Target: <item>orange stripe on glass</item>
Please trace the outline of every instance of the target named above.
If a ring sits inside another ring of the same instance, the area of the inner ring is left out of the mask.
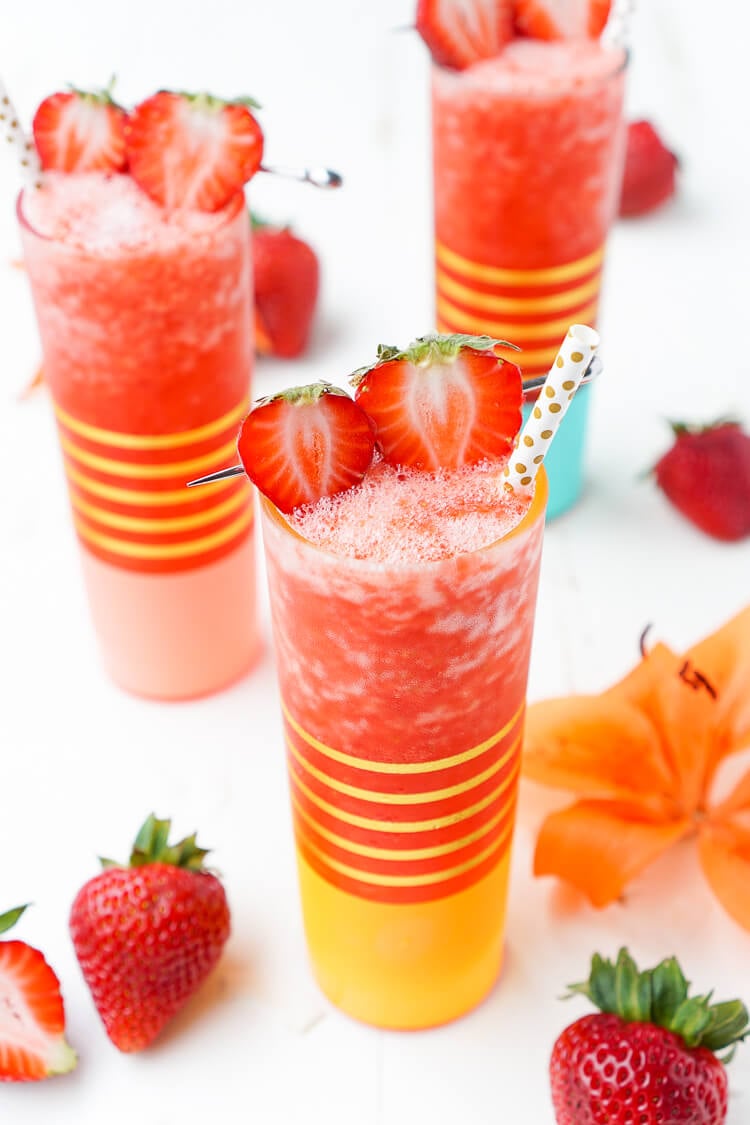
[[[384,887],[401,888],[434,886],[464,874],[477,867],[494,854],[509,845],[513,824],[508,824],[500,837],[470,859],[461,864],[436,872],[432,872],[419,875],[388,875],[366,872],[335,860],[327,855],[301,834],[301,838],[305,851],[309,852],[322,864],[330,870],[362,884]]]
[[[282,698],[281,706],[284,717],[297,735],[305,742],[321,754],[340,764],[370,772],[401,775],[420,774],[439,771],[463,764],[480,756],[500,742],[513,728],[524,714],[525,703],[522,703],[510,720],[496,733],[487,739],[466,751],[444,758],[415,763],[384,762],[356,757],[334,749],[312,736],[294,719]]]
[[[292,784],[300,790],[311,804],[316,806],[341,823],[376,831],[396,834],[401,833],[431,832],[444,827],[452,826],[485,810],[502,796],[516,781],[520,764],[520,760],[513,764],[512,768],[493,791],[471,806],[437,817],[414,821],[391,821],[378,818],[365,817],[339,808],[312,791],[300,777],[292,775]]]
[[[154,534],[168,534],[202,527],[218,521],[247,504],[248,498],[244,492],[238,492],[227,499],[192,515],[164,518],[158,516],[144,517],[129,516],[109,511],[88,503],[79,494],[71,493],[71,502],[74,508],[89,519],[104,526],[133,533]]]
[[[333,832],[328,829],[306,811],[293,794],[292,803],[296,815],[302,818],[316,834],[336,847],[365,858],[399,861],[410,861],[435,858],[458,851],[477,841],[497,827],[508,814],[513,804],[513,799],[508,800],[494,815],[471,833],[443,844],[418,848],[385,848],[362,844]]]
[[[443,298],[437,297],[437,313],[439,318],[444,318],[461,325],[461,331],[485,334],[504,339],[521,346],[528,341],[547,340],[564,336],[573,320],[580,323],[589,323],[595,319],[597,302],[592,302],[562,318],[534,323],[523,323],[511,321],[501,321],[475,315],[454,305]]]
[[[493,284],[524,287],[538,287],[565,282],[584,277],[601,266],[604,255],[603,247],[580,259],[561,265],[538,269],[511,269],[478,263],[464,257],[451,250],[444,243],[436,242],[436,258],[438,263],[467,279]]]
[[[150,492],[122,488],[104,483],[81,472],[66,458],[66,474],[68,479],[90,494],[117,504],[137,506],[171,506],[175,504],[194,504],[198,495],[205,496],[209,491],[216,493],[230,489],[236,482],[236,478],[230,478],[201,486],[200,490],[183,487],[176,489],[167,489]]]
[[[564,310],[585,304],[597,296],[600,286],[600,276],[596,276],[585,284],[550,295],[530,297],[526,296],[518,297],[503,296],[478,290],[459,283],[442,270],[437,270],[437,286],[438,294],[448,300],[455,300],[475,310],[506,314],[517,314],[528,316]]]
[[[217,419],[190,430],[177,433],[156,435],[129,434],[100,428],[78,420],[57,405],[54,405],[55,414],[60,423],[73,433],[91,441],[110,447],[131,450],[156,450],[173,449],[207,440],[232,427],[237,427],[249,408],[249,401],[245,399]]]
[[[79,535],[87,543],[109,554],[132,559],[149,560],[173,560],[190,558],[212,551],[231,541],[249,528],[253,521],[253,511],[249,506],[237,519],[223,529],[212,534],[178,543],[162,544],[150,544],[127,541],[95,531],[80,518],[74,515],[74,522]]]
[[[520,746],[521,736],[520,734],[502,755],[490,766],[467,780],[454,785],[433,790],[403,793],[386,792],[362,788],[345,783],[311,765],[299,751],[290,738],[286,739],[287,747],[294,758],[306,773],[330,789],[346,796],[372,803],[407,806],[432,803],[460,796],[480,786],[494,776],[509,763]]]
[[[187,481],[192,476],[220,468],[236,454],[236,439],[226,443],[217,449],[207,454],[187,460],[160,464],[151,464],[120,461],[103,457],[80,448],[68,438],[61,434],[60,443],[65,454],[86,467],[110,476],[147,480],[172,479],[182,477]]]

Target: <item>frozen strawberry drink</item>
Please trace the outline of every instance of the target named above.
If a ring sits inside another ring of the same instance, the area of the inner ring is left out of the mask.
[[[249,225],[241,192],[214,212],[183,209],[169,213],[147,196],[128,174],[50,171],[41,191],[24,193],[18,206],[24,251],[41,335],[45,380],[51,392],[94,623],[108,669],[118,684],[136,693],[163,698],[197,696],[227,684],[249,668],[257,649],[251,491],[245,479],[223,481],[199,491],[184,488],[188,478],[224,467],[234,460],[236,427],[247,408],[252,357],[252,290]]]
[[[434,64],[432,83],[437,319],[439,331],[483,333],[513,342],[524,350],[515,356],[526,378],[545,373],[554,359],[558,340],[571,322],[596,323],[607,233],[616,212],[624,143],[622,116],[625,58],[623,50],[603,46],[597,39],[512,38],[492,57],[479,59],[459,69]],[[574,502],[581,488],[583,432],[589,391],[580,392],[549,462],[551,515]]]
[[[486,339],[429,336],[404,349],[380,347],[376,363],[355,373],[356,399],[325,383],[290,390],[257,403],[243,424],[238,447],[247,473],[263,492],[263,529],[305,928],[314,972],[325,994],[345,1012],[376,1026],[413,1029],[443,1023],[469,1010],[489,991],[499,972],[525,701],[546,500],[546,479],[542,471],[535,489],[509,487],[502,473],[521,422],[521,376],[518,367],[497,357]]]
[[[493,985],[501,965],[510,854],[547,486],[540,480],[533,502],[503,499],[496,476],[480,469],[458,470],[449,478],[382,467],[374,468],[359,487],[288,521],[269,503],[263,503],[264,534],[305,926],[314,973],[325,994],[348,1014],[379,1027],[422,1028],[454,1019],[476,1005]]]

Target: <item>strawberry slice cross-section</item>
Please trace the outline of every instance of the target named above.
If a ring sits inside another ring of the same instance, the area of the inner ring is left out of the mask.
[[[425,470],[452,469],[486,460],[503,462],[510,454],[521,424],[522,382],[519,367],[496,356],[494,348],[513,346],[487,337],[429,335],[418,339],[405,350],[381,346],[376,364],[354,373],[355,398],[374,423],[377,443],[385,462]]]
[[[596,38],[601,34],[609,17],[612,0],[515,0],[515,19],[517,31],[530,37],[546,40]]]
[[[362,480],[373,459],[375,439],[371,422],[362,410],[345,391],[325,382],[290,389],[258,401],[243,422],[238,441],[238,451],[246,473],[263,494],[283,512],[290,512],[296,508],[348,489]]]
[[[58,979],[40,951],[22,941],[4,939],[0,944],[0,1082],[24,1082],[44,1079],[52,1075],[67,1073],[75,1067],[77,1061],[75,1053],[65,1041],[65,1012]],[[0,933],[7,931],[23,913],[24,906],[0,915]]]
[[[430,51],[435,64],[462,70],[481,59],[496,56],[513,36],[513,0],[419,0],[417,8],[416,27]]]
[[[54,93],[43,100],[36,111],[32,125],[35,144],[43,169],[65,172],[117,172],[125,169],[126,159],[124,130],[126,115],[123,109],[114,102],[109,89],[95,92],[72,89],[70,91]]]
[[[153,199],[168,210],[181,208],[208,211],[220,211],[259,169],[263,151],[263,133],[251,110],[255,103],[245,98],[227,101],[203,93],[194,95],[165,91],[161,91],[137,105],[128,119],[125,130],[128,161],[131,174],[142,189]]]

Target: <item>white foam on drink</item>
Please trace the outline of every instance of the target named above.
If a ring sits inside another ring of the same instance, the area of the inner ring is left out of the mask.
[[[521,94],[525,97],[557,97],[565,91],[601,82],[625,63],[626,55],[621,48],[604,46],[596,40],[575,40],[545,41],[519,38],[514,40],[497,56],[482,60],[462,71],[439,71],[441,79],[456,88],[489,92]]]
[[[290,525],[303,537],[333,554],[375,562],[396,568],[423,564],[478,550],[507,535],[519,522],[529,507],[530,496],[506,493],[503,489],[500,463],[487,463],[451,471],[443,470],[434,474],[389,466],[381,461],[371,469],[361,484],[337,495],[297,509],[289,518]]]
[[[35,231],[43,236],[100,254],[145,247],[167,249],[197,234],[212,232],[226,222],[228,208],[212,213],[189,210],[168,212],[149,198],[129,175],[98,173],[63,173],[46,172],[44,186],[39,191],[24,193],[22,209],[24,218]]]

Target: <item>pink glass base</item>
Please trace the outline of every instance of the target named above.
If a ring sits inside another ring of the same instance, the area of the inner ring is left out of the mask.
[[[83,572],[95,628],[106,668],[118,686],[132,693],[161,700],[186,700],[221,690],[246,673],[259,656],[260,645],[255,598],[255,560],[253,540],[250,536],[236,551],[214,563],[193,570],[167,575],[140,574],[111,566],[82,548]]]

